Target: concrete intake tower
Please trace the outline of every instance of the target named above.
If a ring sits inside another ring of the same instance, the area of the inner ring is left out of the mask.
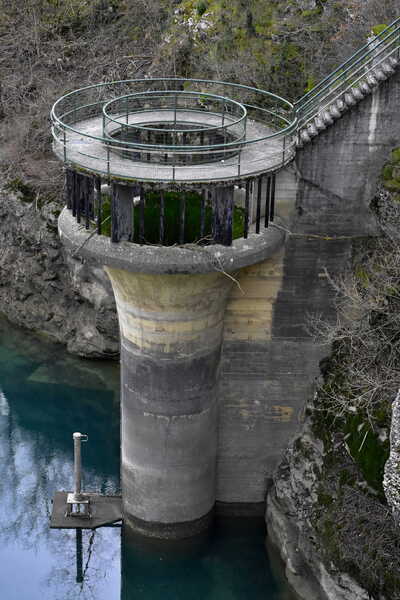
[[[70,261],[83,261],[88,268],[105,269],[111,282],[117,306],[121,338],[121,440],[122,496],[125,522],[147,536],[178,538],[191,535],[207,527],[216,502],[243,510],[244,505],[263,512],[272,474],[297,427],[326,349],[316,346],[306,329],[309,313],[334,317],[334,292],[328,278],[342,272],[351,258],[353,238],[377,233],[376,220],[370,209],[378,174],[398,140],[400,19],[395,22],[294,104],[270,93],[250,87],[215,81],[162,78],[112,82],[81,88],[58,99],[52,110],[54,151],[65,167],[65,208],[59,217],[59,232]]]
[[[61,98],[52,110],[55,153],[64,161],[66,205],[58,224],[63,243],[76,254],[104,266],[114,289],[121,335],[121,427],[123,504],[125,517],[139,532],[160,537],[178,537],[192,534],[206,527],[215,504],[219,414],[217,389],[225,311],[235,278],[242,268],[263,261],[278,251],[285,236],[274,224],[276,173],[294,157],[296,121],[295,110],[289,102],[266,92],[234,84],[197,80],[171,79],[149,79],[109,83],[80,89]]]

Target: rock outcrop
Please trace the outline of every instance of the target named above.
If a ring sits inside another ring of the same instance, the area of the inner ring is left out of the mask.
[[[392,510],[394,519],[398,525],[400,522],[400,391],[392,405],[392,418],[390,438],[390,454],[385,466],[384,480],[383,484],[386,498]]]
[[[301,599],[308,600],[369,600],[370,596],[367,591],[361,588],[355,580],[338,569],[331,563],[328,570],[323,561],[320,550],[320,542],[317,537],[313,522],[314,514],[320,500],[319,489],[324,458],[324,450],[322,441],[316,438],[312,430],[311,420],[308,415],[301,432],[287,451],[274,477],[274,484],[268,496],[266,516],[268,535],[271,541],[279,550],[286,567],[286,577]]]
[[[107,276],[103,271],[77,259],[65,256],[58,236],[57,221],[61,208],[57,202],[45,202],[27,197],[20,191],[0,190],[0,311],[12,323],[47,336],[53,340],[66,345],[69,352],[80,356],[109,358],[118,356],[119,347],[118,328],[112,291]]]

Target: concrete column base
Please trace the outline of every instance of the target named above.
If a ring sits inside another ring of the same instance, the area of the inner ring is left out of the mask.
[[[124,512],[132,528],[148,536],[166,538],[180,538],[194,535],[209,525],[216,496],[216,468],[218,424],[217,385],[225,307],[233,280],[221,273],[186,275],[154,275],[135,273],[106,267],[113,286],[117,305],[121,332],[121,409],[122,487]]]

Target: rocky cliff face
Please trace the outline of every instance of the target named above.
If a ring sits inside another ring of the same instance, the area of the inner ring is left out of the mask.
[[[339,323],[331,356],[320,363],[323,373],[316,393],[306,410],[302,429],[291,444],[275,474],[267,505],[267,521],[269,537],[279,549],[286,566],[287,577],[301,598],[309,600],[400,600],[399,474],[399,440],[400,422],[397,341],[399,333],[398,298],[399,293],[398,227],[400,219],[396,166],[400,160],[400,151],[392,152],[392,161],[384,169],[382,186],[373,202],[383,235],[379,240],[365,239],[354,244],[353,273],[341,289],[346,302],[339,305]]]
[[[68,351],[74,354],[89,357],[116,357],[119,351],[118,326],[110,283],[103,270],[81,263],[79,259],[65,257],[58,236],[57,223],[60,207],[57,202],[44,202],[28,196],[21,191],[0,190],[0,311],[14,324],[35,331],[67,346]]]
[[[321,476],[325,455],[323,443],[315,435],[312,429],[310,417],[308,417],[301,433],[287,451],[275,475],[274,484],[268,498],[266,518],[269,538],[279,549],[286,566],[286,576],[301,599],[308,600],[369,600],[371,596],[349,575],[339,570],[332,561],[326,565],[323,546],[315,528],[315,518],[321,507]]]

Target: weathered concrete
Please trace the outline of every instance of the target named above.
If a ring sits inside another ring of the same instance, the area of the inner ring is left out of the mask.
[[[113,285],[118,311],[121,334],[122,428],[122,468],[124,509],[133,527],[149,535],[174,537],[187,535],[204,527],[216,498],[216,479],[218,427],[225,447],[224,435],[229,434],[228,446],[235,443],[235,432],[219,424],[217,395],[221,346],[224,324],[234,346],[247,327],[246,342],[251,335],[261,342],[265,340],[264,326],[268,328],[267,340],[271,337],[271,308],[282,282],[282,254],[279,249],[286,235],[281,227],[273,226],[259,235],[251,234],[247,240],[236,240],[232,247],[151,247],[125,243],[113,244],[103,236],[92,237],[64,210],[59,221],[60,233],[66,247],[93,261],[104,263]],[[243,486],[243,493],[238,493],[236,489],[220,494],[219,500],[230,502],[251,502],[252,493]],[[277,401],[270,407],[270,413],[287,424],[291,409]],[[262,475],[253,478],[257,489],[254,502],[261,502],[265,496],[265,468],[261,467]],[[246,298],[225,269],[243,282],[248,280],[247,287],[260,298]],[[252,442],[252,455],[238,469],[251,468],[259,448],[255,437]],[[248,267],[238,276],[239,268],[267,258],[273,266]],[[259,313],[252,316],[254,327],[250,328],[246,311],[254,311],[255,306]],[[232,286],[235,290],[226,312],[226,305]],[[230,417],[223,415],[223,421],[228,423]],[[265,458],[264,450],[256,460]],[[229,381],[234,386],[235,376]]]
[[[183,246],[164,246],[140,245],[127,242],[120,242],[114,245],[107,236],[91,236],[85,228],[78,225],[68,210],[64,209],[59,217],[58,224],[60,236],[64,246],[73,252],[97,265],[102,265],[138,273],[157,274],[192,274],[211,273],[217,271],[235,272],[244,267],[262,261],[271,256],[281,247],[285,238],[285,231],[279,224],[279,218],[277,223],[262,231],[260,235],[252,234],[246,239],[235,239],[230,247],[216,244],[205,246],[187,244]]]
[[[138,274],[107,267],[116,298],[121,334],[121,389],[122,482],[124,511],[133,526],[149,535],[164,537],[184,537],[205,526],[215,503],[218,413],[216,388],[222,337],[224,309],[233,280],[220,273],[197,275],[156,275]]]
[[[400,132],[398,109],[400,102],[400,74],[398,70],[390,79],[380,84],[373,94],[362,101],[332,126],[299,151],[296,162],[299,181],[296,203],[296,211],[289,225],[293,233],[287,245],[283,283],[274,312],[273,336],[285,335],[292,338],[299,337],[304,329],[306,311],[317,312],[319,306],[325,316],[334,316],[333,291],[328,292],[323,267],[333,274],[345,268],[351,253],[352,239],[377,233],[375,218],[369,207],[375,195],[378,177],[392,149],[399,146]],[[349,600],[364,600],[370,596],[347,575],[335,572],[334,565],[324,565],[316,552],[309,512],[312,501],[317,504],[318,482],[314,473],[320,460],[321,450],[307,423],[300,441],[307,441],[308,461],[300,460],[294,448],[290,448],[286,458],[275,475],[274,484],[268,496],[268,509],[267,518],[269,534],[276,543],[287,566],[288,576],[302,597],[308,600],[345,598]],[[302,270],[307,265],[311,278],[308,285],[302,279]],[[286,318],[282,320],[286,305]]]
[[[221,414],[218,459],[218,488],[217,499],[226,502],[260,502],[264,500],[272,475],[289,440],[299,428],[305,403],[313,394],[314,380],[319,372],[319,360],[327,353],[327,349],[314,343],[308,332],[310,316],[335,319],[335,293],[326,274],[335,278],[350,265],[353,239],[378,233],[376,220],[369,207],[376,190],[378,176],[392,149],[400,144],[400,126],[398,108],[400,101],[400,73],[398,72],[332,126],[298,152],[294,167],[279,175],[277,183],[277,210],[288,233],[287,241],[281,254],[241,271],[239,278],[243,295],[234,287],[226,312],[220,387]]]

